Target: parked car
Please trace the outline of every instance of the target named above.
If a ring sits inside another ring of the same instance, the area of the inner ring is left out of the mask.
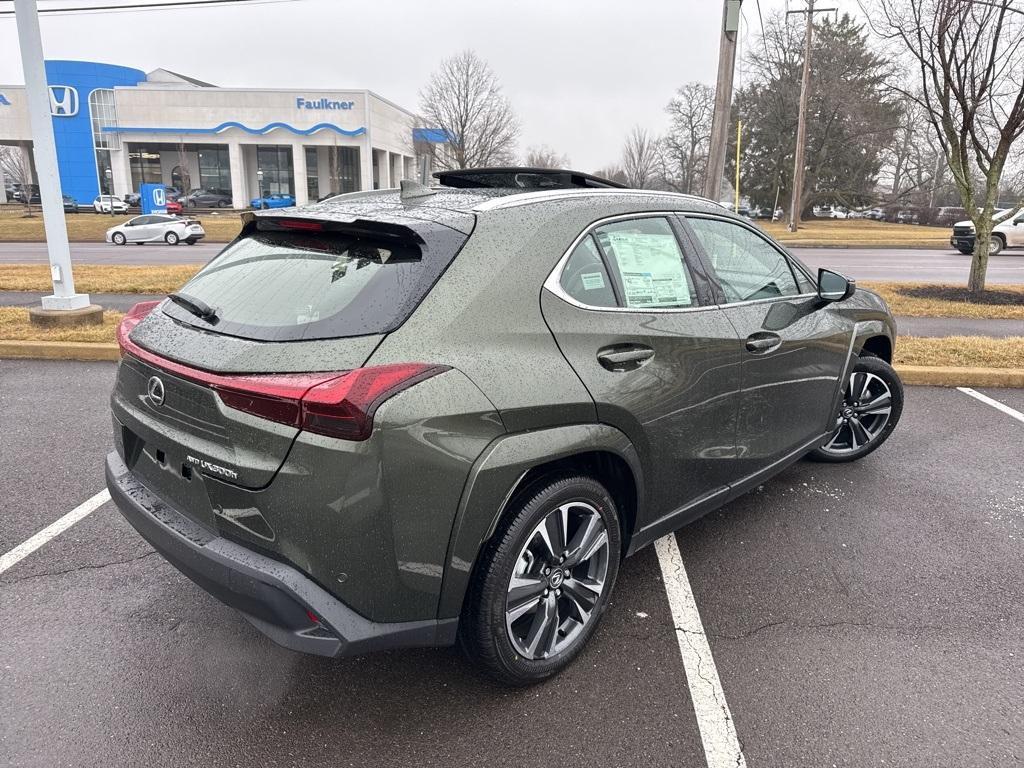
[[[65,213],[79,213],[79,206],[75,198],[68,195],[62,195],[63,209]]]
[[[896,223],[905,224],[918,224],[918,215],[915,211],[909,210],[900,210],[896,215],[895,219]]]
[[[829,214],[829,218],[834,219],[847,219],[849,216],[849,212],[847,208],[841,207],[833,207]]]
[[[295,650],[335,657],[389,648],[459,644],[489,673],[509,685],[543,681],[569,664],[590,638],[608,604],[622,558],[758,485],[805,455],[827,463],[858,460],[883,444],[900,419],[904,390],[890,362],[896,329],[884,301],[833,271],[813,273],[752,224],[699,197],[623,189],[429,189],[406,183],[406,189],[344,195],[316,206],[245,214],[240,236],[174,295],[132,308],[117,332],[122,352],[112,399],[115,451],[106,458],[107,487],[123,515],[169,561],[277,642]]]
[[[200,221],[162,214],[150,214],[135,217],[106,231],[105,241],[117,245],[155,243],[165,243],[169,245],[178,245],[181,241],[191,246],[206,236]]]
[[[230,193],[222,190],[211,190],[197,189],[190,192],[185,199],[186,207],[224,208],[229,208],[232,204],[232,197]]]
[[[251,207],[255,209],[273,209],[278,208],[291,207],[295,205],[295,199],[292,195],[274,193],[255,198],[250,201]]]
[[[28,185],[20,183],[13,183],[12,192],[10,195],[10,199],[16,202],[23,203],[39,203],[40,199],[40,190],[39,186],[34,184]]]
[[[998,222],[993,229],[989,246],[989,255],[997,255],[1003,250],[1009,248],[1024,248],[1024,212],[1020,212],[1013,218],[1006,217],[1007,211],[996,211],[993,218]],[[955,223],[949,243],[963,254],[972,254],[974,250],[976,237],[974,223],[969,219]]]
[[[128,193],[122,198],[127,206],[136,208],[141,207],[141,195],[138,193]]]
[[[961,207],[946,206],[948,207],[939,207],[935,217],[935,224],[939,226],[953,226],[967,217],[967,212],[965,208]]]
[[[883,221],[885,218],[885,212],[880,208],[875,207],[866,211],[864,216],[868,219],[876,221]]]
[[[183,213],[183,204],[178,200],[173,200],[167,199],[165,206],[166,213],[176,215]]]
[[[94,199],[93,207],[96,212],[109,214],[113,211],[115,213],[127,213],[128,207],[126,203],[118,197],[109,195],[100,195]]]

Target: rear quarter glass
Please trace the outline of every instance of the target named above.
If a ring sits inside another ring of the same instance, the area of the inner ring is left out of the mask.
[[[425,221],[403,237],[357,230],[315,231],[255,231],[234,243],[205,267],[179,292],[216,308],[217,317],[207,321],[168,301],[162,311],[177,321],[213,333],[261,341],[291,341],[349,337],[391,332],[405,321],[458,253],[468,236],[443,225]]]

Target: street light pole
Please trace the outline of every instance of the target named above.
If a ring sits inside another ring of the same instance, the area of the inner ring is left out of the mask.
[[[740,13],[741,0],[724,0],[718,69],[709,153],[704,184],[704,196],[717,202],[721,194],[721,187],[725,168],[729,121],[731,112],[733,80]]]
[[[45,69],[36,0],[14,0],[14,4],[33,144],[33,150],[39,186],[44,227],[50,264],[53,295],[41,297],[42,310],[78,310],[90,307],[89,295],[75,292],[60,182],[50,106],[50,99]]]

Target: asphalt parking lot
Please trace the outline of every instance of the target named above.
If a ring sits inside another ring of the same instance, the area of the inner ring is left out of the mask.
[[[567,672],[542,686],[510,692],[478,677],[453,650],[423,650],[336,661],[292,654],[274,645],[164,562],[107,503],[0,575],[0,765],[21,766],[414,766],[491,765],[704,766],[704,746],[655,549],[648,548],[624,564],[612,606],[591,645]],[[910,388],[901,425],[885,447],[855,465],[800,463],[748,495],[675,535],[746,763],[750,766],[1005,766],[1024,761],[1024,474],[1021,469],[1024,423],[955,389]],[[0,557],[102,489],[102,461],[110,445],[107,402],[114,365],[0,360]],[[983,390],[1012,409],[1024,412],[1024,390]]]

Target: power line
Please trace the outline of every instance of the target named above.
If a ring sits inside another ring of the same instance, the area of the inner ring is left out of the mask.
[[[157,11],[162,10],[185,9],[197,7],[227,7],[241,4],[256,5],[299,2],[303,0],[171,0],[170,2],[156,3],[135,2],[131,3],[87,6],[76,6],[57,8],[41,8],[37,11],[41,15],[68,15],[101,13],[123,11]],[[15,15],[15,10],[0,10],[0,17]]]

